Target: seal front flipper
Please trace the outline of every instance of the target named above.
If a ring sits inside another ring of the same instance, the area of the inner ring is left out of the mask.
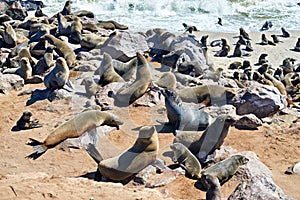
[[[90,156],[94,159],[94,160],[98,165],[103,159],[103,158],[100,154],[99,152],[94,145],[90,143],[90,144],[87,145],[86,150]]]
[[[34,139],[30,138],[29,138],[30,140],[31,141],[26,144],[29,145],[33,147],[34,151],[33,153],[25,157],[26,158],[32,159],[34,160],[36,159],[46,152],[48,148],[42,143]]]

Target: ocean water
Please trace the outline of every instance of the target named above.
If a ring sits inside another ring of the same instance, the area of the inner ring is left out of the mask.
[[[271,21],[273,25],[272,29],[277,30],[284,26],[287,30],[300,30],[300,7],[297,3],[297,0],[72,0],[72,10],[90,10],[96,14],[97,19],[102,20],[115,20],[121,23],[128,25],[130,30],[137,31],[144,31],[153,28],[165,28],[171,31],[183,31],[182,23],[194,25],[199,29],[203,31],[237,32],[240,27],[244,27],[248,31],[258,31],[266,20]],[[45,0],[45,4],[49,6],[42,10],[50,16],[61,10],[65,2],[61,0]],[[223,26],[217,25],[218,17],[223,18]]]

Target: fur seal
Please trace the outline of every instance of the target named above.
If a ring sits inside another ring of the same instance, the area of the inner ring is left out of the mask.
[[[100,66],[100,79],[98,84],[102,86],[102,87],[109,84],[109,83],[116,82],[124,82],[124,79],[117,73],[115,71],[112,64],[112,58],[109,53],[104,53],[103,55],[103,59]]]
[[[83,28],[81,22],[80,18],[75,16],[74,18],[73,16],[73,22],[71,24],[70,32],[69,41],[76,44],[80,44],[81,38],[82,38],[81,33]]]
[[[250,54],[245,52],[241,50],[241,43],[238,42],[235,47],[233,55],[235,57],[249,56]]]
[[[218,25],[223,26],[222,22],[222,18],[219,17],[218,20],[217,24],[220,24]]]
[[[294,51],[299,52],[300,52],[300,39],[299,37],[294,48]]]
[[[217,53],[213,56],[220,57],[226,57],[228,54],[230,50],[230,47],[227,42],[225,38],[224,40],[222,37],[221,42],[222,40],[222,46],[220,51],[216,52]]]
[[[186,102],[199,103],[203,103],[204,105],[217,104],[226,104],[226,101],[234,97],[235,95],[234,90],[230,88],[226,88],[222,86],[216,85],[202,85],[204,86],[189,87],[182,89],[178,91],[178,95],[181,97],[182,101]]]
[[[199,162],[195,156],[189,151],[189,149],[182,144],[180,143],[173,143],[170,147],[174,153],[173,162],[177,162],[185,169],[187,173],[193,177],[197,178],[201,178],[201,166]]]
[[[267,62],[269,61],[265,58],[269,55],[265,53],[262,53],[259,58],[258,60],[258,64],[261,65]]]
[[[193,31],[197,31],[199,30],[195,27],[197,26],[190,26],[185,23],[182,23],[183,27],[184,25],[185,31],[185,32],[189,31],[187,32],[192,33]]]
[[[208,188],[208,190],[206,194],[206,199],[210,200],[215,199],[221,199],[221,186],[233,176],[239,168],[241,166],[246,164],[249,160],[249,159],[241,155],[234,155],[212,166],[201,172],[202,175],[200,180],[202,184]]]
[[[282,37],[286,37],[284,38],[290,37],[290,33],[289,33],[282,27],[281,29],[282,33]]]
[[[45,50],[45,53],[43,57],[39,59],[39,60],[35,66],[34,66],[32,71],[33,75],[42,75],[49,69],[54,65],[53,54],[53,48],[54,47],[50,46]]]
[[[177,88],[176,87],[176,79],[175,75],[171,72],[167,72],[163,73],[159,80],[155,82],[155,84],[162,88],[173,89]]]
[[[90,34],[82,34],[81,37],[80,44],[82,48],[92,49],[100,45],[104,44],[104,42],[110,37],[106,37],[100,36],[99,35],[92,33],[88,33]],[[111,36],[113,34],[112,32]]]
[[[149,165],[155,161],[158,154],[159,147],[158,138],[156,130],[154,126],[145,126],[140,129],[138,137],[132,147],[131,147],[116,157],[110,158],[103,160],[100,154],[97,150],[93,145],[89,145],[86,150],[89,154],[98,164],[98,169],[100,174],[114,181],[121,181],[130,177],[139,172]]]
[[[72,48],[65,42],[49,34],[47,34],[42,37],[44,38],[51,44],[55,46],[55,49],[57,53],[65,59],[68,66],[71,68],[76,59],[76,56]]]
[[[249,41],[247,40],[241,35],[239,36],[239,40],[236,42],[242,44],[242,45],[246,45],[246,41]]]
[[[295,174],[293,173],[300,175],[300,162],[299,162],[297,163],[296,163],[293,165],[289,167],[288,168],[285,172],[285,174]]]
[[[64,16],[60,13],[58,13],[57,16],[58,27],[57,28],[57,33],[58,35],[62,35],[69,36],[69,35],[71,31],[71,25]]]
[[[63,15],[71,15],[71,6],[72,2],[70,0],[66,1],[66,2],[63,9],[60,13]]]
[[[115,71],[126,81],[130,81],[131,79],[135,79],[135,77],[137,66],[137,58],[135,57],[126,63],[124,63],[122,62],[117,60],[113,60],[113,66]]]
[[[17,36],[15,31],[12,26],[8,23],[3,23],[3,24],[5,28],[4,27],[3,37],[4,41],[9,47],[13,47],[17,45]]]
[[[85,86],[86,94],[87,97],[90,98],[93,96],[95,96],[95,95],[100,89],[101,88],[100,85],[96,84],[93,79],[92,77],[88,77],[84,78],[81,84],[82,85],[84,85]]]
[[[195,138],[194,142],[189,145],[191,146],[188,147],[191,152],[199,158],[201,162],[205,162],[206,159],[208,155],[212,154],[215,150],[220,148],[228,134],[230,126],[234,124],[237,121],[232,116],[226,115],[224,116],[220,116],[215,119],[207,128],[204,132],[199,139]]]
[[[248,40],[247,39],[246,44],[245,50],[250,52],[254,50],[253,49],[251,45],[251,42]]]
[[[265,35],[266,34],[262,34],[261,36],[262,42],[261,40],[260,45],[268,45],[268,41]]]
[[[3,74],[16,74],[23,78],[25,82],[31,78],[32,76],[32,69],[28,58],[27,57],[23,57],[20,61],[20,67],[16,68],[5,69],[3,72]]]
[[[245,39],[250,40],[251,40],[248,33],[241,27],[239,30],[240,31],[240,35],[242,35]]]
[[[209,36],[208,35],[204,35],[200,38],[202,39],[200,40],[204,48],[207,48],[207,40]]]
[[[54,67],[49,73],[45,75],[44,80],[44,84],[46,87],[47,88],[53,90],[63,88],[63,87],[66,83],[68,81],[69,75],[69,69],[66,62],[64,58],[60,57],[56,60],[56,63]]]
[[[124,25],[112,20],[102,21],[104,20],[98,20],[98,24],[97,25],[101,27],[106,29],[110,29],[115,30],[113,29],[127,30],[128,28],[128,26]]]
[[[271,21],[267,21],[262,25],[261,30],[263,31],[268,30],[268,29],[273,27],[273,25]]]
[[[48,149],[53,148],[65,140],[69,138],[76,138],[82,135],[87,131],[99,126],[103,125],[107,125],[119,128],[118,127],[123,124],[118,118],[118,117],[110,113],[104,111],[94,110],[87,110],[89,111],[82,112],[78,114],[72,119],[62,124],[49,134],[43,142],[40,142],[31,138],[30,139],[31,141],[27,144],[34,147],[34,152],[26,157],[27,158],[36,159],[46,152]]]
[[[19,120],[18,120],[16,124],[17,126],[20,130],[24,130],[29,129],[42,127],[42,125],[38,123],[39,121],[37,119],[31,120],[32,114],[33,113],[29,110],[25,110],[27,111],[24,111],[22,115]]]
[[[173,128],[173,134],[176,135],[176,130],[193,130],[195,131],[199,129],[203,129],[205,128],[210,124],[211,120],[211,116],[207,113],[201,109],[193,109],[188,107],[184,107],[182,104],[181,98],[179,96],[174,90],[166,89],[162,89],[161,92],[164,95],[165,99],[165,104],[167,112],[167,116],[169,121],[167,124],[170,124]]]
[[[119,106],[127,106],[131,104],[138,99],[143,96],[149,87],[151,83],[152,79],[152,75],[150,70],[149,65],[145,57],[139,52],[137,52],[137,64],[136,79],[129,87],[125,88],[121,88],[114,97],[115,101],[115,104]]]
[[[279,41],[278,37],[274,34],[271,35],[271,36],[273,40],[274,43],[279,43]]]

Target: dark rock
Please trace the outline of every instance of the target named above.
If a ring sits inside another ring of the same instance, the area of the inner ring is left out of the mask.
[[[250,129],[248,130],[254,129],[258,129],[256,128],[262,125],[262,121],[259,119],[253,114],[246,114],[248,115],[244,115],[240,117],[237,121],[235,125],[236,128],[241,129]]]

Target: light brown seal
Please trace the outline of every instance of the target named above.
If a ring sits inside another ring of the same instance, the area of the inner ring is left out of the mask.
[[[52,90],[57,89],[63,88],[63,87],[66,83],[68,81],[69,75],[69,69],[64,58],[60,57],[56,60],[56,63],[54,67],[49,73],[45,75],[44,80],[44,84],[46,87],[47,88]]]
[[[164,73],[163,73],[159,80],[155,82],[155,84],[162,88],[173,89],[177,88],[176,87],[177,82],[176,79],[175,75],[171,72],[166,72]]]
[[[115,82],[124,82],[124,79],[117,73],[115,71],[112,64],[112,58],[108,53],[104,53],[103,55],[103,59],[101,63],[99,71],[100,71],[100,78],[99,83],[102,87],[110,83]]]
[[[73,16],[73,22],[71,23],[71,27],[69,41],[70,42],[78,44],[80,44],[81,38],[82,38],[81,33],[83,28],[81,22],[80,18],[75,16],[74,18]]]
[[[87,147],[88,154],[98,163],[98,169],[101,174],[102,175],[112,180],[117,181],[121,181],[130,177],[139,172],[149,165],[153,163],[156,159],[158,152],[159,148],[158,137],[156,130],[154,126],[145,126],[140,129],[138,137],[132,147],[126,150],[118,156],[111,158],[103,160],[100,154],[97,150],[92,144]]]
[[[14,47],[17,43],[17,36],[15,31],[11,25],[7,22],[3,24],[5,28],[3,34],[3,38],[5,43],[10,47]]]
[[[241,155],[234,155],[212,166],[201,172],[202,175],[200,180],[202,184],[208,188],[206,195],[206,199],[209,200],[214,200],[216,199],[221,200],[221,185],[223,184],[231,178],[236,172],[239,168],[241,166],[245,164],[249,161],[249,159]]]
[[[181,97],[182,101],[187,102],[199,103],[206,106],[206,105],[215,104],[226,104],[227,100],[232,98],[236,95],[235,94],[233,89],[217,85],[202,85],[204,86],[188,87],[187,87],[178,91],[178,95]]]
[[[29,62],[29,59],[27,57],[23,57],[20,61],[20,67],[16,68],[9,69],[5,69],[3,72],[3,74],[16,74],[23,78],[25,82],[32,76],[32,70],[31,66]]]
[[[76,56],[73,50],[66,42],[59,39],[49,34],[46,34],[46,35],[42,37],[44,38],[51,44],[55,46],[55,49],[60,56],[64,57],[68,66],[69,67],[71,68],[76,59]]]
[[[139,52],[137,52],[137,59],[138,63],[137,66],[136,79],[130,86],[126,88],[122,88],[114,95],[115,103],[116,105],[121,106],[128,106],[141,97],[145,94],[151,83],[152,79],[152,75],[150,70],[149,65],[145,57]]]
[[[182,144],[180,143],[173,143],[170,147],[174,153],[173,162],[178,162],[187,172],[187,173],[193,177],[197,178],[201,178],[201,166],[199,162],[195,156],[189,151],[189,149]]]
[[[101,88],[100,85],[96,84],[93,79],[92,77],[85,77],[82,82],[82,83],[80,84],[85,86],[86,94],[87,97],[90,98],[96,94],[100,89]]]
[[[43,142],[40,142],[30,138],[31,142],[27,144],[34,147],[34,152],[26,157],[27,158],[36,159],[43,154],[49,149],[52,148],[69,138],[76,138],[80,136],[87,131],[99,126],[103,125],[107,125],[119,128],[118,127],[123,124],[118,118],[118,117],[110,113],[104,111],[94,110],[87,110],[89,111],[82,112],[78,114],[72,119],[64,123],[57,128],[49,134]]]

